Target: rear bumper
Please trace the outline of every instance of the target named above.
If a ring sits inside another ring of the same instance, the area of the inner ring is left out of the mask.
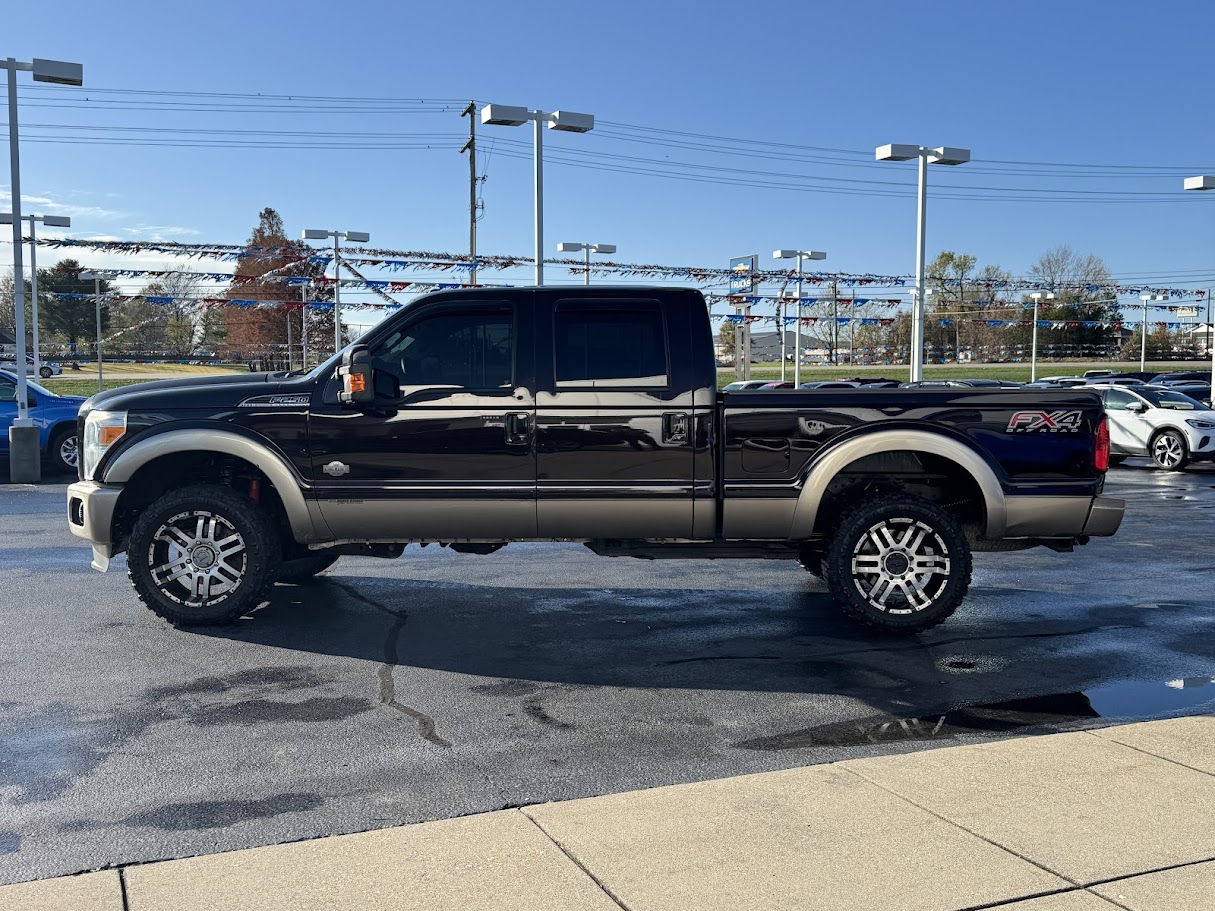
[[[78,482],[69,486],[67,492],[67,504],[69,528],[74,535],[90,542],[93,546],[94,557],[92,563],[93,568],[103,572],[107,570],[109,560],[113,555],[112,527],[114,514],[122,488],[103,485],[93,482]]]
[[[1118,530],[1125,511],[1125,501],[1111,497],[1065,496],[1009,496],[1006,500],[1007,523],[1004,538],[1065,538],[1082,536],[1111,536]]]

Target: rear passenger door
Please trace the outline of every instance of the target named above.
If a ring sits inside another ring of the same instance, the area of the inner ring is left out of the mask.
[[[537,328],[545,337],[536,350],[552,354],[538,358],[536,414],[537,438],[537,519],[539,536],[580,538],[691,537],[693,528],[694,476],[694,409],[688,363],[689,341],[683,307],[667,308],[657,299],[579,297],[562,299],[558,291],[537,297]]]

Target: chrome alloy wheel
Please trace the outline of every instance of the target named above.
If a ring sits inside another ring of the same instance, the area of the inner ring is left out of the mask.
[[[931,606],[944,590],[950,579],[951,563],[949,551],[940,535],[924,522],[909,518],[890,518],[874,525],[861,537],[853,550],[851,561],[853,583],[864,599],[875,609],[891,614],[911,614]]]
[[[1153,442],[1153,457],[1157,464],[1166,469],[1174,468],[1181,463],[1184,457],[1183,445],[1178,436],[1172,433],[1163,433]]]
[[[178,514],[164,521],[153,535],[148,554],[148,564],[153,582],[164,596],[179,604],[198,607],[224,599],[241,586],[245,573],[247,557],[245,539],[224,517],[205,510],[193,510]]]
[[[59,456],[64,464],[74,469],[78,466],[78,437],[74,434],[65,438],[61,443],[59,447]]]

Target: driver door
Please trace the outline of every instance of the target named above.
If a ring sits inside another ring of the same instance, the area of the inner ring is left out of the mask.
[[[529,538],[536,535],[535,389],[531,298],[515,297],[510,300],[468,300],[424,305],[389,331],[379,333],[368,343],[372,366],[397,376],[402,397],[389,408],[380,410],[342,406],[337,402],[338,382],[334,377],[315,395],[310,417],[312,480],[322,514],[336,538],[377,541]]]

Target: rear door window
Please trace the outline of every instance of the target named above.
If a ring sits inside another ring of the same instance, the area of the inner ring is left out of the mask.
[[[556,388],[664,388],[669,385],[668,344],[664,317],[659,302],[559,301],[554,316],[554,375]]]

